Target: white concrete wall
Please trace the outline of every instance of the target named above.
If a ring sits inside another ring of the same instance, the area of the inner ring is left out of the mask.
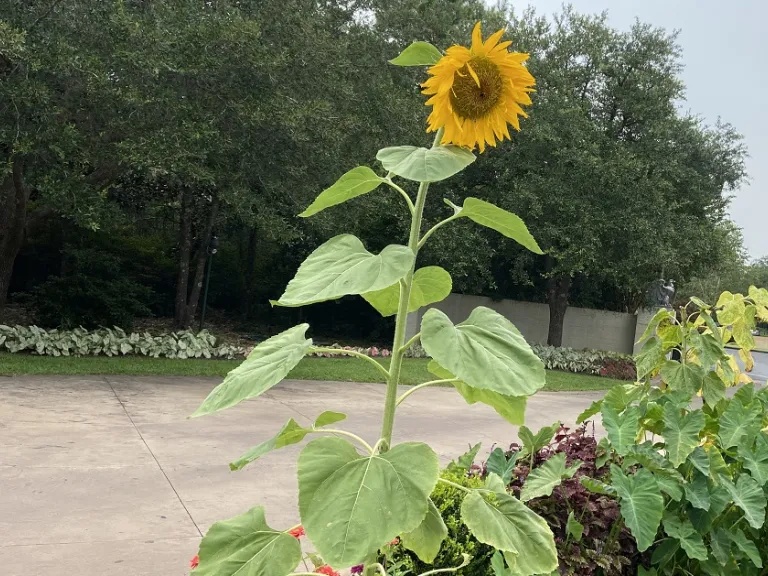
[[[563,346],[579,349],[584,348],[613,351],[630,354],[633,350],[637,325],[637,317],[632,314],[619,313],[573,307],[568,307],[564,322]],[[495,310],[513,322],[527,340],[532,343],[546,343],[549,321],[549,307],[545,304],[517,301],[508,299],[497,301],[484,297],[455,294],[451,294],[447,299],[433,306],[446,314],[455,323],[465,320],[473,309],[479,306],[484,306]],[[426,308],[418,311],[418,325],[412,318],[408,323],[408,337],[414,335]]]

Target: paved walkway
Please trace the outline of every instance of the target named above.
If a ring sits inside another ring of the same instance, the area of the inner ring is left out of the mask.
[[[181,576],[188,574],[188,560],[195,554],[200,537],[213,522],[239,514],[255,504],[265,504],[271,525],[280,529],[297,523],[295,461],[301,445],[280,450],[239,472],[229,472],[228,462],[274,433],[291,417],[304,422],[326,409],[348,413],[346,427],[372,442],[378,437],[384,387],[379,385],[286,381],[257,400],[249,401],[222,413],[193,420],[185,419],[219,380],[209,378],[87,377],[28,377],[0,378],[0,570],[4,576]],[[515,430],[484,405],[469,406],[451,389],[432,388],[414,393],[398,412],[396,440],[422,440],[431,444],[445,463],[465,450],[469,442],[483,441],[485,455],[494,443],[505,445],[516,439]],[[570,422],[601,393],[539,393],[529,402],[528,425],[535,430],[556,420]]]

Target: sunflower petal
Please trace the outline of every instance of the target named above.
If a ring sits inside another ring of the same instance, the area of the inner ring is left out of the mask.
[[[475,25],[473,29],[472,36],[472,51],[475,52],[483,47],[482,34],[481,27],[481,23],[479,20]]]
[[[484,48],[486,52],[492,50],[498,42],[503,35],[505,31],[504,27],[492,35],[486,40],[484,44]]]
[[[469,63],[467,63],[466,66],[469,72],[476,84],[479,89],[481,85],[481,84],[478,76]]]

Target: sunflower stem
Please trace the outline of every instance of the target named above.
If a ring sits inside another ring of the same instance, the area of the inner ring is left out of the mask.
[[[381,452],[387,451],[391,445],[395,414],[397,405],[397,392],[404,353],[405,334],[408,312],[408,307],[413,280],[416,258],[418,254],[423,212],[430,182],[420,182],[412,217],[408,246],[414,252],[414,261],[409,271],[400,284],[400,294],[389,373],[381,435],[382,441]],[[437,131],[432,148],[439,147],[443,132],[442,128]]]

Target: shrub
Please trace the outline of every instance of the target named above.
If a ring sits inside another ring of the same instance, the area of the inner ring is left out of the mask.
[[[197,334],[188,330],[153,336],[148,333],[127,333],[119,328],[110,329],[102,328],[92,331],[88,331],[81,327],[73,330],[45,330],[36,326],[26,327],[19,326],[11,327],[0,325],[0,351],[4,348],[11,353],[28,352],[35,354],[52,356],[125,355],[135,355],[181,359],[192,358],[223,358],[230,359],[244,355],[245,348],[224,344],[216,346],[216,337],[204,330]]]
[[[630,529],[640,551],[649,551],[643,559],[644,569],[654,574],[764,574],[763,566],[768,560],[768,529],[765,522],[768,484],[768,388],[757,389],[723,345],[733,337],[739,348],[738,354],[748,371],[754,366],[750,351],[755,343],[751,333],[757,318],[768,319],[768,290],[752,288],[747,296],[725,292],[713,308],[695,297],[676,313],[665,309],[657,312],[643,337],[643,346],[637,357],[638,384],[615,387],[579,417],[581,421],[600,413],[607,433],[605,444],[610,465],[605,484],[596,489],[613,493],[620,504],[621,522]],[[728,387],[742,385],[731,398],[726,393]],[[677,360],[667,359],[671,351],[677,351]],[[695,396],[701,396],[703,403],[692,403]]]
[[[52,277],[33,289],[29,297],[38,322],[44,325],[70,328],[80,325],[91,328],[103,325],[114,325],[130,330],[135,317],[149,315],[151,311],[146,305],[152,298],[152,290],[124,276],[121,261],[117,256],[92,248],[78,249],[66,246],[63,251],[65,272],[60,276]]]
[[[408,573],[419,574],[434,569],[452,568],[462,563],[462,554],[469,554],[472,558],[470,564],[455,573],[459,576],[490,576],[490,559],[494,551],[493,548],[477,541],[462,521],[460,515],[460,508],[464,493],[460,489],[439,481],[431,495],[432,500],[441,514],[448,530],[448,537],[443,541],[440,551],[433,564],[425,564],[412,552],[399,545],[394,548],[388,563],[398,565],[398,574]],[[440,477],[469,488],[482,488],[484,483],[478,475],[468,475],[459,471],[443,470]]]
[[[634,361],[631,356],[609,351],[586,350],[577,350],[570,348],[557,347],[542,345],[532,345],[532,349],[542,361],[547,369],[606,376],[621,379],[635,380]]]

